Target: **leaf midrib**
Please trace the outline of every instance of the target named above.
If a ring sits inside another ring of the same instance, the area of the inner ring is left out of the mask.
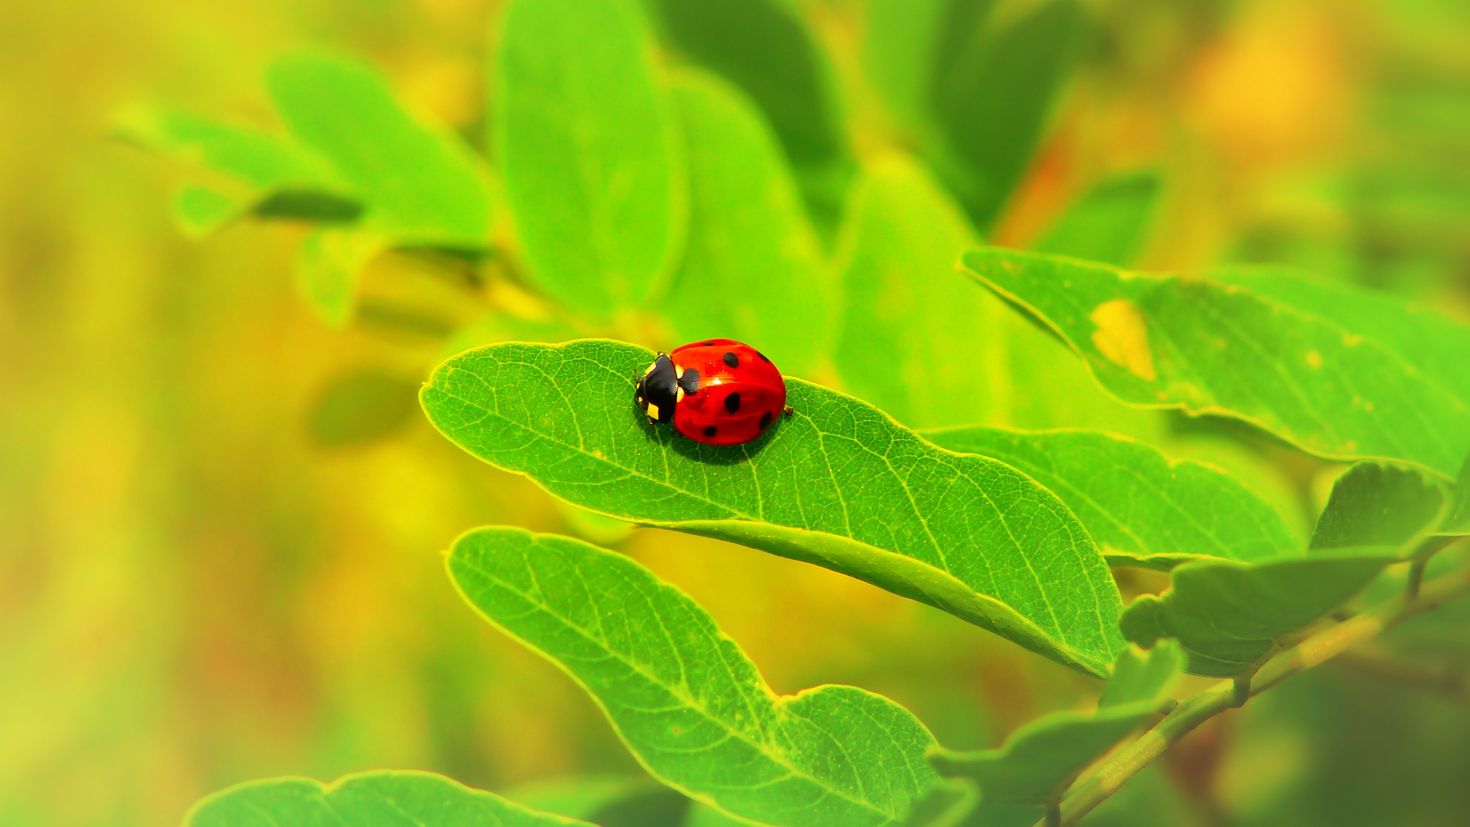
[[[545,604],[513,585],[497,577],[484,567],[460,555],[456,555],[460,564],[499,586],[515,594],[563,627],[596,646],[629,669],[699,714],[703,718],[715,724],[729,736],[749,746],[793,777],[804,779],[826,794],[833,795],[892,821],[896,816],[867,801],[855,798],[841,789],[834,787],[784,759],[783,755],[773,754],[763,745],[752,740],[742,731],[736,728],[678,689],[665,684],[658,677],[593,635],[588,630],[564,617]],[[762,684],[761,689],[778,713],[785,699],[773,696],[768,687]],[[497,626],[505,627],[476,605],[476,610]],[[580,684],[586,685],[572,670],[566,669],[569,675]],[[588,692],[601,706],[604,702],[596,693]],[[621,736],[621,727],[613,720]],[[779,778],[765,783],[779,783]],[[552,659],[560,666],[562,662]],[[784,721],[778,720],[779,727]],[[541,647],[534,646],[539,652]]]

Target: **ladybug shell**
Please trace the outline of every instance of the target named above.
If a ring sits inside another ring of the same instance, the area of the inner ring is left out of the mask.
[[[786,404],[786,386],[778,369],[761,353],[748,345],[730,339],[714,339],[680,346],[669,354],[684,386],[697,388],[692,393],[685,391],[676,404],[673,425],[678,432],[691,440],[712,445],[735,445],[751,441],[762,435],[783,412]],[[690,382],[689,371],[698,373]]]

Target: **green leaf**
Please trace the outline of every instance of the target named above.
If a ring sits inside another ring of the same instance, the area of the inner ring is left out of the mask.
[[[187,827],[303,827],[353,825],[420,827],[427,825],[443,827],[589,827],[588,823],[529,809],[489,793],[469,788],[442,776],[417,771],[374,771],[345,776],[328,785],[307,778],[287,777],[251,782],[232,787],[202,800],[185,819]]]
[[[1120,404],[1095,385],[1084,367],[1053,338],[1007,310],[997,298],[973,289],[956,265],[975,239],[959,207],[916,165],[902,157],[889,157],[872,164],[848,203],[837,258],[842,297],[834,363],[846,387],[912,427],[927,427],[985,423],[1044,427],[1085,425],[1114,431],[1145,432],[1152,419]]]
[[[1153,221],[1161,184],[1159,176],[1150,170],[1121,175],[1101,181],[1072,204],[1032,247],[1038,252],[1058,254],[1121,265],[1132,263],[1142,250]]]
[[[463,143],[443,129],[420,122],[402,107],[383,78],[371,69],[344,57],[325,55],[300,55],[277,60],[268,71],[267,85],[274,104],[293,135],[322,159],[365,202],[364,224],[396,244],[457,246],[478,249],[488,246],[491,210],[488,174]]]
[[[1006,25],[998,20],[952,36],[970,35],[962,47],[954,49],[951,66],[937,75],[934,91],[935,111],[941,141],[935,160],[951,188],[958,192],[975,224],[983,230],[991,225],[1026,168],[1042,134],[1052,103],[1070,70],[1086,20],[1077,0],[1050,0],[1022,13]]]
[[[1061,662],[1102,674],[1120,645],[1115,624],[1119,598],[1105,563],[1080,524],[1054,496],[1011,467],[982,457],[954,454],[932,445],[859,400],[795,379],[788,379],[788,403],[796,410],[756,443],[730,447],[703,446],[646,423],[632,403],[633,381],[655,355],[643,348],[610,341],[586,340],[551,346],[510,343],[465,352],[438,367],[420,397],[432,424],[460,447],[495,466],[529,476],[548,491],[579,505],[632,521],[718,537],[842,572],[945,610]]]
[[[1032,824],[1043,816],[1047,805],[1061,793],[1084,768],[1160,715],[1162,697],[1177,677],[1182,659],[1176,647],[1164,646],[1146,654],[1124,649],[1109,685],[1110,703],[1090,712],[1065,711],[1049,714],[1017,730],[1000,749],[971,752],[935,751],[930,760],[942,775],[970,779],[979,784],[980,802],[970,822],[991,827],[1019,827]]]
[[[738,94],[706,75],[680,75],[673,94],[685,129],[691,190],[689,236],[667,308],[667,319],[684,342],[731,336],[755,343],[786,369],[805,373],[827,350],[831,327],[830,279],[815,236],[808,223],[777,146],[756,115]]]
[[[351,321],[355,312],[360,275],[372,259],[385,251],[387,242],[377,234],[356,230],[321,229],[306,237],[298,250],[297,264],[300,287],[309,304],[323,322],[334,327],[343,327]]]
[[[1081,355],[1102,383],[1123,400],[1136,405],[1181,408],[1192,414],[1224,414],[1252,422],[1315,454],[1336,458],[1380,458],[1413,463],[1446,475],[1455,474],[1470,447],[1470,388],[1432,371],[1432,365],[1453,360],[1458,336],[1427,337],[1424,352],[1409,354],[1369,335],[1385,324],[1366,303],[1353,316],[1310,304],[1293,305],[1237,285],[1194,276],[1150,275],[1058,257],[989,249],[968,253],[964,263],[984,284],[1044,321]],[[1397,310],[1385,300],[1387,318],[1398,318]]]
[[[1445,533],[1470,534],[1470,455],[1467,456],[1459,475],[1450,493],[1449,510],[1444,522]]]
[[[773,824],[888,825],[900,822],[913,800],[938,781],[923,760],[932,737],[911,713],[886,698],[853,687],[823,686],[788,697],[775,696],[750,661],[695,602],[630,559],[569,538],[495,526],[467,533],[456,541],[447,565],[458,590],[485,618],[561,667],[593,697],[634,755],[654,777],[690,796],[750,820]]]
[[[1412,469],[1375,463],[1357,463],[1337,480],[1313,534],[1310,546],[1313,551],[1347,547],[1375,545],[1402,548],[1437,528],[1446,505],[1445,490],[1438,481]]]
[[[936,67],[938,46],[945,31],[953,1],[949,0],[872,0],[868,4],[862,40],[861,56],[865,73],[894,117],[904,125],[916,130],[929,121],[932,111],[931,91]],[[974,2],[965,5],[984,5]]]
[[[847,140],[831,68],[826,55],[793,4],[785,0],[725,0],[713,3],[702,0],[650,0],[667,39],[680,51],[727,79],[753,101],[775,132],[792,164],[818,181],[841,174],[849,165]],[[841,184],[813,192],[817,204],[835,209]]]
[[[673,113],[654,66],[652,45],[632,6],[613,0],[515,0],[506,11],[497,56],[491,103],[496,152],[529,276],[549,295],[571,308],[605,315],[646,303],[662,294],[683,234],[682,172]]]
[[[1161,595],[1140,597],[1128,606],[1121,619],[1123,634],[1134,643],[1147,648],[1164,639],[1177,638],[1187,654],[1190,674],[1225,677],[1248,674],[1295,634],[1320,619],[1358,593],[1387,566],[1398,559],[1392,548],[1338,549],[1303,557],[1272,560],[1251,565],[1230,561],[1195,561],[1173,569],[1171,588]]]
[[[1166,569],[1188,560],[1211,557],[1249,561],[1297,553],[1301,545],[1274,508],[1234,479],[1209,466],[1190,461],[1176,461],[1144,443],[1096,432],[1082,431],[1023,432],[973,427],[923,432],[928,440],[953,451],[988,456],[1017,468],[1062,499],[1092,535],[1110,563]]]
[[[377,367],[361,367],[332,376],[318,391],[309,411],[308,433],[314,444],[327,448],[346,448],[372,443],[392,435],[410,421],[414,410],[414,401],[417,382],[405,376]]]
[[[693,820],[689,815],[693,801],[680,794],[643,776],[635,777],[593,777],[567,778],[535,783],[510,791],[508,796],[526,806],[584,820],[602,827],[648,827],[652,825],[689,825]]]

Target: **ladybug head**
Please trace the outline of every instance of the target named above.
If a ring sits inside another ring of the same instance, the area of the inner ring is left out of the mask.
[[[636,383],[635,401],[639,408],[651,422],[670,422],[673,418],[679,395],[678,373],[672,359],[661,352]]]

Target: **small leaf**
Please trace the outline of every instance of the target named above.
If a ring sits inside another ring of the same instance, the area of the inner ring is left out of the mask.
[[[249,210],[249,206],[241,199],[229,196],[216,189],[203,186],[186,186],[179,194],[175,203],[175,212],[182,230],[188,235],[198,237],[217,231]]]
[[[829,277],[816,238],[807,221],[778,149],[763,125],[738,94],[707,76],[683,75],[675,85],[674,97],[686,134],[691,191],[689,235],[666,316],[683,341],[732,336],[760,344],[761,349],[786,368],[802,372],[827,352],[831,323],[826,310],[831,306]]]
[[[1136,259],[1143,247],[1152,224],[1161,183],[1157,173],[1146,171],[1121,175],[1101,181],[1072,204],[1032,247],[1036,252],[1051,253],[1121,265],[1129,264]]]
[[[298,252],[297,265],[302,292],[321,320],[330,326],[341,327],[350,322],[355,312],[359,277],[370,261],[386,249],[386,241],[376,234],[354,230],[321,229],[305,238]]]
[[[728,0],[712,3],[701,0],[651,0],[665,36],[676,48],[728,80],[753,101],[777,135],[792,165],[820,183],[850,166],[845,132],[832,72],[825,53],[793,4],[784,0]],[[841,194],[828,186],[811,193],[817,205],[834,210]]]
[[[643,304],[663,293],[683,233],[682,173],[672,109],[655,73],[651,44],[632,6],[612,0],[515,0],[505,12],[493,81],[492,112],[496,152],[530,278],[551,296],[571,308],[606,315]]]
[[[301,55],[280,59],[271,66],[266,80],[273,101],[294,137],[316,152],[340,179],[347,181],[366,206],[363,222],[396,244],[457,246],[478,249],[488,245],[491,206],[488,175],[463,143],[441,128],[428,126],[411,116],[396,99],[388,84],[370,68],[343,57],[324,55]]]
[[[1450,494],[1449,510],[1444,522],[1444,533],[1470,534],[1470,456],[1468,454]]]
[[[440,775],[413,771],[375,771],[346,776],[328,785],[307,778],[285,777],[245,783],[214,794],[197,804],[184,821],[188,827],[275,827],[279,825],[369,825],[389,827],[588,827],[588,823],[529,809],[489,793],[468,788]]]
[[[1120,645],[1115,627],[1119,597],[1105,563],[1082,527],[1054,496],[1011,467],[982,457],[955,454],[933,446],[864,403],[809,383],[788,378],[788,403],[796,410],[756,443],[731,447],[704,446],[647,424],[632,403],[634,377],[654,358],[647,349],[610,341],[584,340],[559,345],[501,344],[463,353],[438,367],[420,397],[433,425],[464,450],[498,467],[530,476],[545,489],[576,504],[636,522],[717,537],[840,571],[951,612],[1056,660],[1101,674]]]
[[[841,304],[834,362],[845,386],[910,426],[927,427],[984,423],[1033,427],[1086,426],[1126,432],[1146,432],[1153,420],[1125,407],[1099,388],[1080,363],[1053,338],[1008,310],[997,298],[977,290],[955,269],[963,253],[975,243],[961,209],[917,166],[902,157],[887,157],[871,165],[848,201],[838,247]]]
[[[1221,413],[1254,423],[1317,455],[1336,458],[1382,458],[1414,463],[1447,476],[1456,472],[1470,447],[1470,385],[1462,386],[1452,372],[1431,369],[1464,353],[1459,328],[1444,323],[1427,328],[1445,333],[1421,338],[1422,351],[1397,351],[1395,342],[1378,341],[1369,334],[1407,317],[1386,297],[1380,309],[1356,300],[1351,315],[1308,304],[1297,306],[1234,284],[1189,276],[1154,276],[1064,258],[989,249],[967,254],[965,264],[986,285],[1044,321],[1080,353],[1103,384],[1123,400],[1136,405],[1178,407],[1192,414]]]
[[[1337,480],[1313,534],[1310,547],[1314,551],[1359,546],[1375,545],[1402,548],[1438,527],[1446,502],[1444,489],[1439,482],[1411,469],[1374,463],[1357,463]]]
[[[648,827],[652,825],[681,825],[688,827],[694,819],[689,817],[692,803],[687,797],[644,776],[632,777],[593,777],[567,778],[535,783],[510,791],[507,796],[526,806],[584,820],[602,827]]]
[[[417,381],[376,367],[365,367],[351,370],[334,376],[318,391],[309,413],[308,434],[316,445],[327,448],[343,448],[363,445],[391,436],[412,418]]]
[[[1228,561],[1198,561],[1183,564],[1173,570],[1171,588],[1161,595],[1140,597],[1127,607],[1120,622],[1124,634],[1130,641],[1147,648],[1164,639],[1177,638],[1188,656],[1187,672],[1198,675],[1228,677],[1249,673],[1294,634],[1323,617],[1358,593],[1397,557],[1392,548],[1337,549],[1304,557],[1265,561],[1252,565]]]
[[[447,564],[460,594],[487,619],[561,667],[594,698],[631,751],[654,777],[690,796],[763,824],[897,825],[916,798],[938,781],[923,760],[933,738],[907,710],[880,696],[852,687],[824,686],[787,697],[775,696],[746,656],[696,603],[628,558],[567,538],[500,527],[478,529],[457,539]]]
[[[987,456],[1019,469],[1063,500],[1089,531],[1111,564],[1136,565],[1165,569],[1203,556],[1249,561],[1298,553],[1301,545],[1274,508],[1229,476],[1209,466],[1190,461],[1175,461],[1146,444],[1097,432],[1079,431],[1022,432],[985,428],[962,428],[923,432],[927,439],[950,450]]]
[[[1008,25],[990,22],[953,35],[970,35],[962,48],[955,48],[951,65],[936,76],[934,107],[942,141],[935,160],[951,188],[958,192],[975,224],[983,230],[991,225],[1027,166],[1041,136],[1053,102],[1072,65],[1086,18],[1077,0],[1049,0],[1016,16]]]
[[[1103,696],[1111,700],[1093,712],[1066,711],[1049,714],[1015,731],[1002,748],[975,752],[935,751],[931,759],[942,776],[972,779],[980,788],[979,804],[970,822],[991,827],[1022,827],[1040,820],[1048,803],[1063,791],[1083,769],[1160,715],[1162,697],[1177,677],[1182,660],[1176,647],[1164,646],[1153,652],[1141,653],[1125,649]]]

